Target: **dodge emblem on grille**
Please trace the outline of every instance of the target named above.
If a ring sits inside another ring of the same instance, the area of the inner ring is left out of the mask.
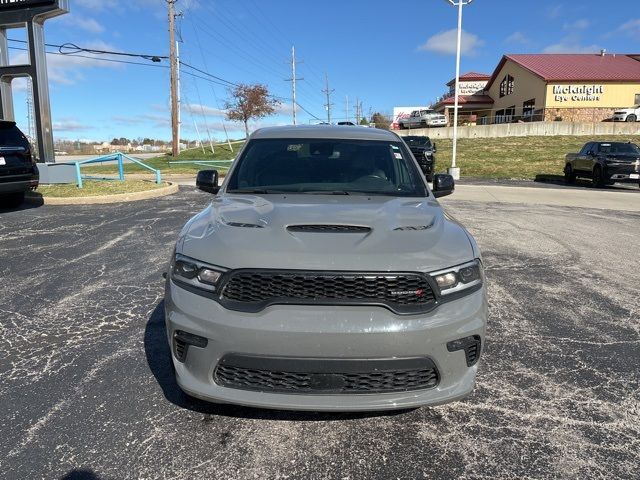
[[[391,295],[396,296],[404,296],[411,295],[422,296],[425,290],[421,289],[416,289],[418,290],[404,291],[390,291]]]

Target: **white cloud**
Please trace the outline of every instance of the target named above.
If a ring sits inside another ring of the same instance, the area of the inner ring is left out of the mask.
[[[640,38],[640,19],[635,19],[627,22],[620,26],[617,31],[619,31],[628,35],[628,36]]]
[[[216,108],[198,104],[186,104],[182,103],[182,110],[190,114],[196,115],[200,115],[220,117],[224,117],[227,113],[226,110]]]
[[[543,53],[597,53],[603,48],[595,44],[587,45],[582,45],[579,36],[571,35],[563,38],[557,43],[547,46],[543,51]]]
[[[422,45],[417,48],[421,51],[429,51],[445,55],[456,55],[457,41],[457,29],[452,29],[447,31],[441,32],[431,37]],[[478,49],[486,43],[476,35],[463,30],[461,38],[461,53],[464,55],[475,55]]]
[[[562,26],[566,30],[572,31],[577,30],[583,30],[589,28],[590,24],[592,23],[588,20],[583,18],[584,19],[579,19],[573,22],[566,23]]]
[[[54,121],[52,125],[55,132],[68,132],[83,131],[92,128],[88,126],[79,122],[75,119],[71,118],[63,118],[57,121]]]
[[[555,19],[559,17],[561,15],[563,8],[563,4],[557,4],[557,5],[547,8],[546,13],[547,17],[551,19]]]
[[[104,32],[105,28],[96,20],[92,18],[73,13],[63,16],[60,22],[75,28],[77,28],[91,33],[98,34]]]
[[[516,31],[510,35],[505,39],[505,43],[512,44],[517,44],[526,45],[531,43],[530,39],[520,31]]]

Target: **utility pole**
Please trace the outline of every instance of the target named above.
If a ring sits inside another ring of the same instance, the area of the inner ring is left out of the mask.
[[[347,94],[345,97],[345,109],[346,121],[348,122],[350,117],[349,112],[349,98]]]
[[[362,102],[360,102],[359,98],[356,98],[355,110],[355,114],[356,118],[354,123],[359,124],[362,118]]]
[[[327,111],[327,121],[330,125],[331,121],[331,108],[333,104],[332,104],[330,100],[330,96],[335,90],[329,88],[329,84],[328,77],[327,73],[325,73],[326,88],[321,91],[326,94],[327,104],[326,102],[325,107]]]
[[[169,34],[170,48],[170,83],[171,105],[172,141],[172,154],[175,158],[179,153],[180,132],[179,131],[179,110],[178,87],[178,57],[175,36],[175,4],[177,0],[166,0],[168,7]]]
[[[300,78],[296,77],[296,63],[304,63],[301,61],[296,61],[295,56],[295,48],[296,47],[292,46],[292,58],[291,62],[292,72],[292,77],[288,79],[285,79],[285,81],[292,81],[292,96],[293,118],[293,125],[297,125],[297,112],[296,89],[296,82],[300,80],[305,80],[301,76]]]

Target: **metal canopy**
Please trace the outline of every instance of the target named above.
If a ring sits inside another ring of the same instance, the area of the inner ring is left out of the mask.
[[[38,162],[54,162],[54,147],[46,59],[44,35],[44,22],[48,19],[67,13],[69,9],[69,0],[0,0],[0,115],[3,120],[15,120],[13,105],[12,80],[21,77],[29,77],[32,81],[34,97],[35,123],[39,157]],[[7,29],[26,27],[28,44],[29,64],[19,65],[9,65],[9,58],[7,36]]]

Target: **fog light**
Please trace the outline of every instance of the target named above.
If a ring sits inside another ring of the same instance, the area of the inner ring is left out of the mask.
[[[475,335],[451,341],[447,343],[447,350],[451,352],[462,350],[464,350],[467,367],[470,367],[477,363],[479,359],[481,351],[481,339],[479,335]]]
[[[178,330],[174,334],[175,339],[184,343],[188,345],[192,345],[201,348],[205,348],[208,344],[208,339],[204,337],[186,332]]]
[[[173,339],[174,355],[179,362],[184,363],[186,359],[189,348],[191,346],[202,348],[206,347],[208,343],[208,339],[197,335],[178,330],[174,332]]]

